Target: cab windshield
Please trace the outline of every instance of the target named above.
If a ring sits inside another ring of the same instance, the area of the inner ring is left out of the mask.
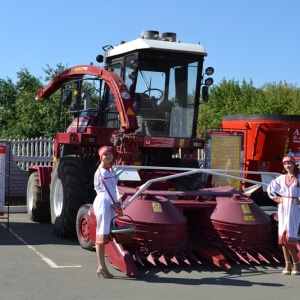
[[[125,82],[132,95],[135,109],[139,125],[139,130],[143,135],[173,137],[191,138],[193,135],[193,128],[195,113],[195,106],[198,110],[199,99],[196,98],[197,83],[198,69],[202,67],[202,61],[199,61],[199,56],[191,55],[184,56],[181,54],[173,55],[161,53],[156,54],[140,53],[128,56],[125,60]],[[132,62],[138,61],[138,67]]]

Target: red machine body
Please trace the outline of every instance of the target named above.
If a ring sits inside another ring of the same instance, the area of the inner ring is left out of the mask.
[[[229,260],[255,263],[278,261],[272,233],[272,220],[247,196],[229,186],[207,187],[205,170],[199,167],[199,151],[205,149],[205,141],[197,138],[197,121],[200,99],[207,100],[207,90],[213,79],[204,77],[212,74],[214,69],[208,68],[203,75],[203,63],[206,53],[202,45],[195,45],[176,42],[176,35],[167,33],[160,36],[157,32],[146,31],[140,39],[113,47],[106,45],[104,57],[105,66],[82,65],[70,68],[57,76],[44,88],[37,92],[37,99],[60,98],[56,93],[60,88],[61,116],[55,138],[53,164],[52,168],[34,167],[30,168],[27,192],[27,207],[30,218],[37,222],[51,221],[57,234],[62,237],[77,237],[81,246],[86,249],[94,249],[96,221],[92,205],[95,195],[93,178],[99,162],[97,151],[102,145],[111,145],[114,149],[114,166],[118,183],[118,189],[125,207],[124,213],[130,217],[136,228],[133,241],[125,245],[120,245],[113,239],[106,248],[106,256],[114,267],[131,276],[137,276],[136,263],[147,261],[153,264],[186,263],[199,262],[200,256],[225,269],[231,268]],[[116,219],[116,224],[120,226],[132,223],[124,217]],[[258,230],[263,230],[261,237],[255,238]],[[67,124],[62,131],[62,123]]]

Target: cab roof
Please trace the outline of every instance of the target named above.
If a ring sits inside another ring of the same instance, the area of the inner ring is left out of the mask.
[[[135,51],[135,50],[150,49],[160,50],[164,51],[179,52],[189,54],[195,54],[204,56],[208,56],[206,52],[203,45],[199,44],[193,44],[177,42],[172,42],[159,40],[147,39],[138,38],[138,39],[128,42],[123,43],[112,48],[107,50],[104,55],[104,61],[108,57],[114,57]]]

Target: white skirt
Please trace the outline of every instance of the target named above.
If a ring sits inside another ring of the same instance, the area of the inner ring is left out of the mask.
[[[115,217],[116,214],[110,203],[109,199],[105,198],[104,194],[102,193],[98,193],[94,201],[93,206],[96,217],[97,222],[96,233],[96,244],[105,244],[109,242],[110,240],[110,226],[112,218]]]

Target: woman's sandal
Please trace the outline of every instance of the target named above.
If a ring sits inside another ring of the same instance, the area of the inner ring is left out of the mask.
[[[300,271],[296,270],[294,270],[290,273],[293,275],[300,275]],[[297,262],[293,264],[295,265],[299,265],[300,263],[300,261]]]
[[[113,274],[112,274],[108,272],[107,273],[102,271],[103,270],[98,271],[97,269],[97,274],[99,279],[102,275],[103,278],[109,279],[113,278]]]
[[[282,272],[283,275],[290,275],[291,274],[291,262],[289,261],[287,261],[285,262],[286,266],[287,267],[288,264],[290,264],[290,267],[288,268],[286,268],[285,268]]]

